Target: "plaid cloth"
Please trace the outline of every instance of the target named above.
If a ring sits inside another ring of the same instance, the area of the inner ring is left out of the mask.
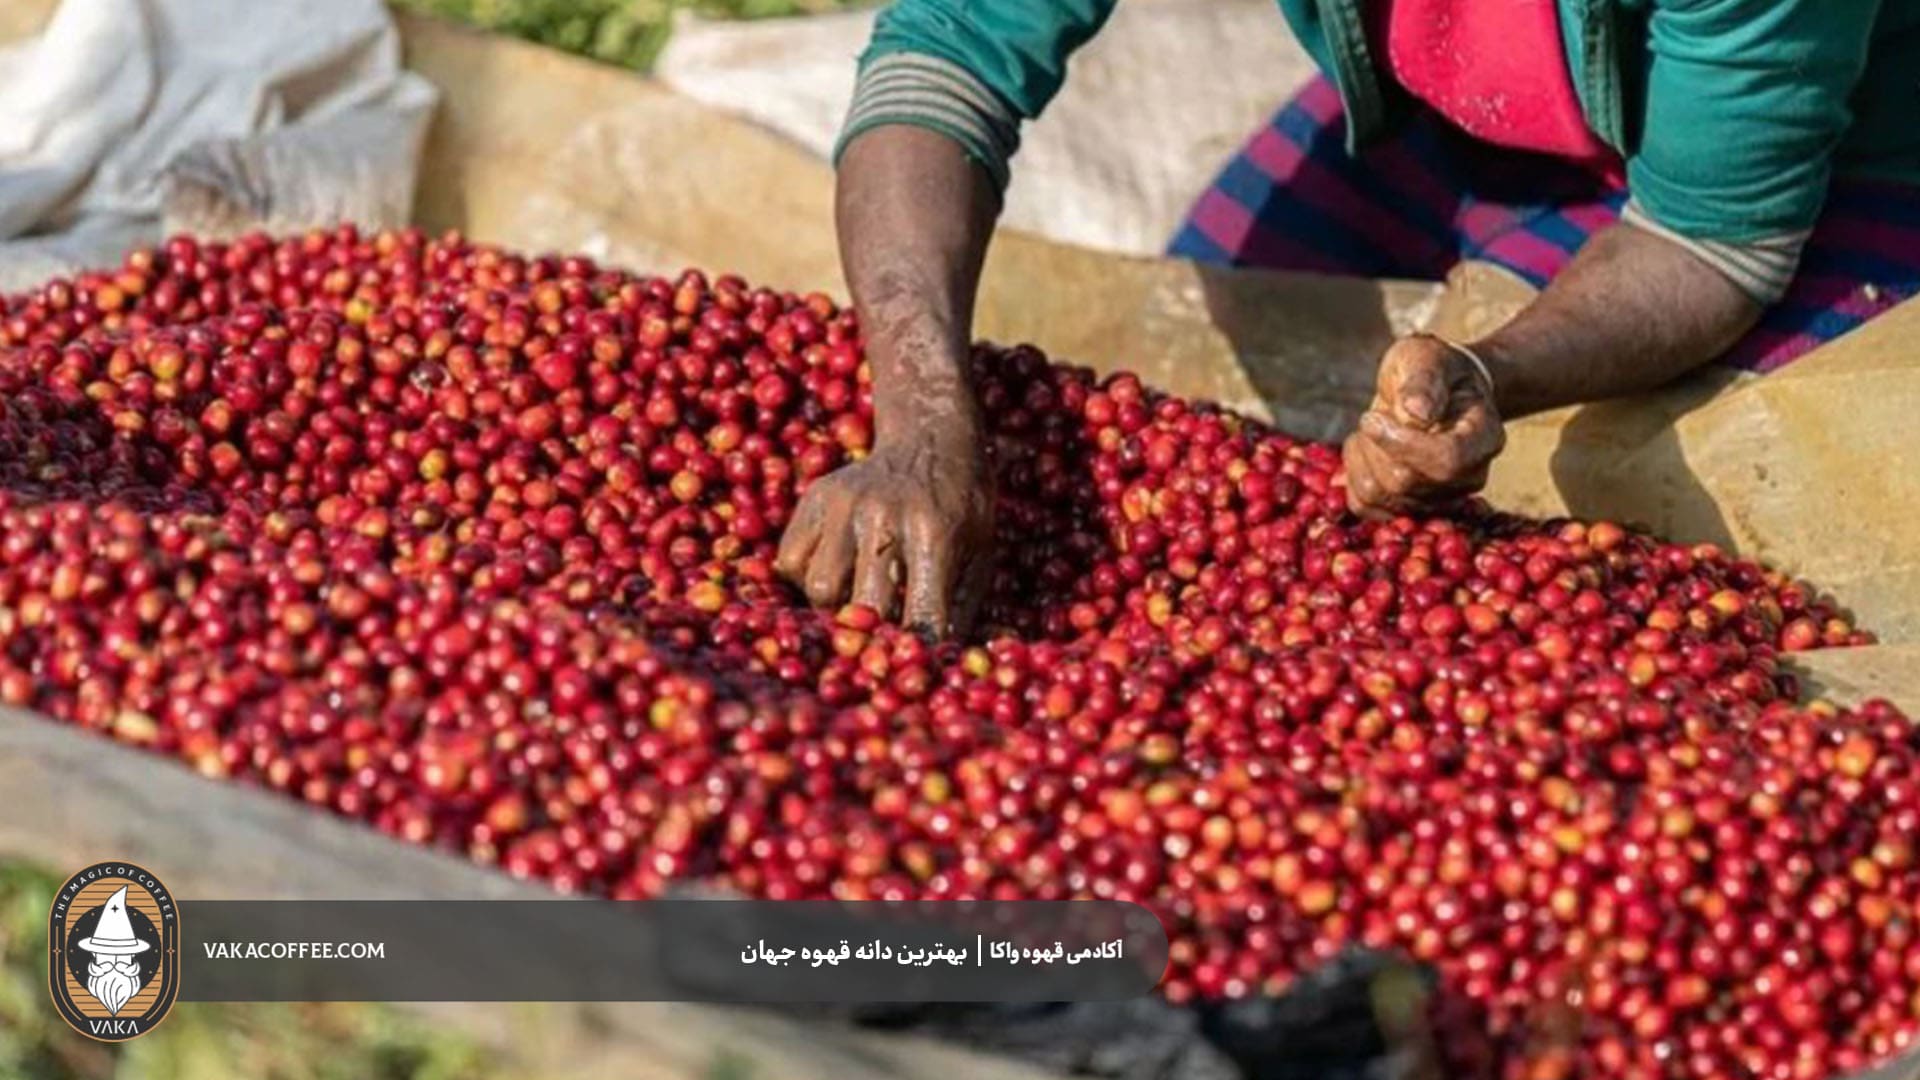
[[[1422,114],[1393,137],[1351,157],[1345,150],[1341,101],[1333,85],[1322,77],[1309,85],[1244,146],[1199,199],[1168,248],[1171,255],[1219,264],[1351,275],[1439,280],[1460,260],[1482,260],[1503,266],[1538,287],[1550,281],[1593,233],[1617,221],[1628,197],[1620,181],[1565,161],[1476,143],[1431,114]],[[1752,371],[1772,371],[1920,292],[1920,188],[1889,182],[1837,177],[1789,292],[1722,361]]]

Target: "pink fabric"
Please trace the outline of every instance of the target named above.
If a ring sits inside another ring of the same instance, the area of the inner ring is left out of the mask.
[[[1373,12],[1376,49],[1383,43],[1389,69],[1404,88],[1471,136],[1496,145],[1571,159],[1611,172],[1617,156],[1587,127],[1565,55],[1556,0],[1378,0]]]
[[[1628,193],[1607,167],[1548,153],[1516,151],[1465,134],[1433,108],[1417,109],[1398,133],[1349,155],[1337,90],[1323,77],[1302,90],[1221,172],[1169,246],[1170,253],[1206,263],[1368,276],[1441,280],[1462,258],[1491,261],[1544,288],[1592,235],[1618,220]],[[1772,371],[1920,293],[1920,190],[1906,184],[1838,177],[1790,291],[1724,359],[1725,364],[1751,371]],[[1384,7],[1370,7],[1382,19],[1374,55],[1386,56]]]

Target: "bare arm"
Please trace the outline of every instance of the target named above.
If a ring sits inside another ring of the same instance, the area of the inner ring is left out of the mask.
[[[966,628],[986,578],[992,532],[990,479],[981,455],[981,423],[968,378],[972,315],[979,274],[1000,205],[990,177],[951,138],[913,126],[876,127],[853,140],[841,159],[835,198],[842,264],[862,323],[873,380],[876,439],[872,455],[816,483],[807,491],[782,542],[778,567],[819,606],[851,600],[890,615],[904,585],[903,622],[937,635]]]
[[[899,125],[874,129],[850,144],[842,160],[836,191],[836,219],[843,268],[865,332],[874,379],[877,439],[898,441],[902,429],[926,425],[977,428],[977,417],[965,375],[977,283],[1001,200],[987,176],[950,138],[921,128]]]
[[[1507,326],[1471,346],[1489,368],[1491,388],[1469,358],[1435,338],[1418,336],[1398,341],[1383,358],[1375,398],[1345,447],[1350,504],[1368,514],[1414,513],[1436,507],[1484,485],[1491,460],[1504,448],[1503,420],[1574,403],[1629,394],[1658,387],[1718,356],[1754,325],[1763,309],[1725,276],[1676,243],[1636,227],[1619,225],[1597,234],[1542,294]]]
[[[1510,419],[1569,404],[1619,396],[1656,388],[1720,355],[1754,325],[1763,309],[1727,278],[1673,242],[1632,226],[1615,226],[1595,235],[1538,299],[1508,325],[1479,343],[1477,349],[1493,370],[1500,415]]]

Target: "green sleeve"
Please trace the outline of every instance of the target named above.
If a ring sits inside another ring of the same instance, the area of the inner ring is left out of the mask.
[[[958,141],[1004,188],[1008,161],[1017,148],[1020,122],[1037,117],[1062,87],[1070,55],[1096,33],[1110,14],[1115,0],[896,0],[878,15],[870,44],[860,58],[860,79],[834,158],[860,133],[884,124],[911,124],[940,132]]]
[[[1628,180],[1635,202],[1650,218],[1673,232],[1696,239],[1746,244],[1802,234],[1811,228],[1825,201],[1835,153],[1852,120],[1848,100],[1863,73],[1881,0],[1658,0],[1650,17],[1644,123],[1636,150],[1628,161]]]
[[[909,52],[939,57],[966,69],[1024,119],[1037,118],[1062,86],[1070,55],[1102,28],[1116,0],[896,0],[879,14],[871,41],[861,60],[863,68],[889,54]]]

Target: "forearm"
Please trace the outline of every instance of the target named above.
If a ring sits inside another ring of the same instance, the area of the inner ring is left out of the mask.
[[[973,309],[981,268],[999,207],[999,196],[990,178],[955,142],[938,133],[904,124],[870,129],[849,143],[840,160],[836,193],[836,213],[842,266],[862,323],[873,380],[877,442],[884,444],[909,431],[929,429],[967,433],[978,429],[977,409],[967,379]]]
[[[1475,344],[1494,375],[1499,415],[1509,419],[1570,404],[1614,397],[1656,388],[1720,355],[1754,325],[1763,309],[1725,276],[1673,242],[1632,226],[1618,225],[1596,234],[1542,294],[1507,326]]]

